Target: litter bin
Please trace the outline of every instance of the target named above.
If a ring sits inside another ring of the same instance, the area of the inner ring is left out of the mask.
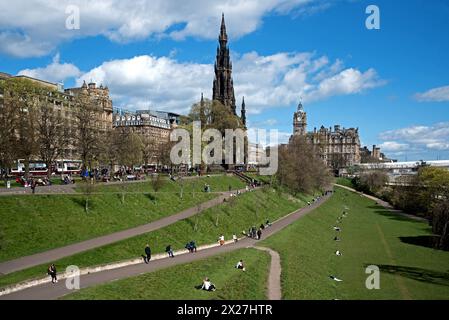
[[[11,182],[9,181],[7,181],[6,185],[7,189],[10,189],[11,187]]]

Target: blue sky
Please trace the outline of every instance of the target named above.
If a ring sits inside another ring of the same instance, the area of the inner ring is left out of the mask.
[[[349,1],[313,1],[303,0],[191,1],[188,6],[179,1],[141,1],[141,8],[113,0],[98,1],[97,6],[81,1],[19,1],[15,4],[0,3],[0,71],[12,74],[26,74],[52,81],[61,81],[68,87],[92,80],[109,86],[115,105],[131,109],[150,107],[154,109],[171,110],[185,113],[203,92],[210,97],[212,93],[213,68],[221,12],[225,12],[234,66],[234,81],[238,103],[245,94],[250,126],[280,130],[285,140],[292,131],[292,115],[302,95],[309,120],[309,128],[339,124],[345,127],[359,127],[362,143],[366,145],[381,145],[385,153],[400,160],[449,159],[449,2],[441,0]],[[65,30],[66,5],[79,3],[81,25],[79,30]],[[380,30],[367,30],[365,8],[372,3],[380,8]]]

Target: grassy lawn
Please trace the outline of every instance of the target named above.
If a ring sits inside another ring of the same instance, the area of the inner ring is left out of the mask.
[[[430,227],[425,223],[398,216],[376,205],[375,202],[337,187],[335,196],[320,207],[279,233],[266,240],[263,244],[272,248],[280,253],[282,261],[282,286],[284,299],[449,299],[449,252],[440,251],[425,246],[425,240],[430,234]],[[365,268],[369,265],[377,265],[380,269],[380,290],[368,290],[365,286],[366,275]],[[346,205],[350,214],[341,222],[341,242],[333,241],[336,234],[333,228]],[[340,278],[344,282],[336,282],[330,279],[330,274]],[[339,257],[334,254],[338,248],[344,255]]]
[[[241,180],[234,176],[228,176],[224,175],[220,176],[211,176],[209,177],[205,176],[193,178],[186,178],[180,181],[174,182],[168,179],[168,177],[163,177],[168,181],[158,192],[175,192],[180,193],[182,185],[183,193],[202,192],[206,183],[211,186],[211,192],[229,191],[229,185],[232,190],[241,189],[245,187],[245,185]],[[100,185],[96,190],[96,192],[115,193],[128,192],[132,193],[133,192],[139,193],[140,192],[151,192],[153,189],[151,183],[151,178],[147,178],[147,181],[130,183],[109,185],[105,184]]]
[[[336,179],[336,183],[340,185],[352,188],[356,188],[355,187],[351,179],[349,178],[344,178],[340,177]]]
[[[0,262],[36,253],[144,224],[155,221],[216,197],[216,194],[202,192],[202,186],[204,181],[211,185],[213,191],[228,190],[229,185],[236,189],[245,185],[234,177],[219,176],[202,179],[198,181],[188,180],[184,182],[186,187],[183,194],[183,199],[180,198],[179,186],[176,182],[168,181],[160,192],[154,193],[148,183],[127,184],[127,189],[137,193],[126,194],[124,204],[120,194],[114,194],[112,190],[117,186],[103,187],[99,188],[100,194],[93,195],[89,201],[90,210],[87,214],[84,209],[84,195],[52,195],[0,196]]]
[[[82,290],[64,297],[64,299],[83,300],[101,299],[106,300],[167,300],[172,299],[181,300],[214,300],[218,299],[233,300],[259,300],[266,299],[266,286],[269,269],[270,257],[267,253],[258,251],[254,249],[242,249],[237,251],[190,263],[176,266],[150,273],[88,288]],[[214,293],[196,289],[195,286],[200,285],[206,276],[218,287]],[[246,267],[246,272],[233,268],[240,259],[244,260]]]
[[[233,233],[239,234],[253,225],[259,225],[268,219],[272,221],[304,206],[311,197],[302,195],[299,199],[285,193],[277,192],[272,189],[264,189],[243,194],[231,201],[206,210],[200,214],[147,234],[128,239],[109,245],[67,257],[55,262],[59,270],[63,270],[70,265],[76,265],[80,268],[140,257],[147,242],[151,246],[153,253],[162,253],[167,245],[171,244],[174,250],[182,249],[188,241],[195,240],[198,246],[215,242],[220,234],[224,234],[227,241],[231,238]],[[43,276],[48,264],[5,275],[0,277],[0,287],[28,279]]]

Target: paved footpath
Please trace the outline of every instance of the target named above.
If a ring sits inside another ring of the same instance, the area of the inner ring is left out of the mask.
[[[0,263],[0,274],[7,274],[35,266],[50,262],[85,251],[96,248],[116,242],[143,234],[163,228],[176,222],[198,214],[198,205],[181,212],[144,225],[95,238],[36,254]],[[222,192],[219,196],[200,205],[200,210],[202,211],[220,204],[226,199],[229,198],[232,192]],[[247,190],[240,190],[243,193]]]
[[[198,251],[197,253],[178,255],[174,258],[166,258],[153,261],[148,264],[144,264],[132,265],[120,268],[84,275],[80,277],[80,287],[81,289],[107,282],[151,272],[173,266],[211,257],[215,255],[233,251],[238,249],[254,247],[258,241],[250,238],[246,238],[234,243]],[[67,289],[64,281],[61,281],[56,284],[44,284],[33,287],[7,295],[1,296],[0,300],[45,300],[56,299],[73,292]],[[331,196],[327,195],[311,205],[296,211],[275,222],[269,227],[265,229],[262,235],[262,240],[278,232],[319,206]]]

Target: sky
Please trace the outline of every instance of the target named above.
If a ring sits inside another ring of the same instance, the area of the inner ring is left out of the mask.
[[[187,114],[192,104],[199,101],[202,91],[207,99],[212,97],[213,68],[222,12],[225,16],[233,65],[233,77],[238,107],[245,96],[249,128],[279,129],[281,142],[286,142],[292,131],[293,113],[301,99],[308,116],[308,129],[333,126],[358,127],[362,146],[379,145],[387,156],[402,161],[449,159],[449,1],[445,0],[358,0],[189,0],[140,0],[136,1],[104,0],[95,1],[81,0],[0,0],[0,71],[15,75],[22,74],[53,82],[61,82],[67,88],[91,81],[108,86],[115,107],[132,110],[139,109],[163,110]],[[379,29],[367,29],[366,20],[372,21],[370,11],[366,12],[369,5],[376,5],[379,11]]]

